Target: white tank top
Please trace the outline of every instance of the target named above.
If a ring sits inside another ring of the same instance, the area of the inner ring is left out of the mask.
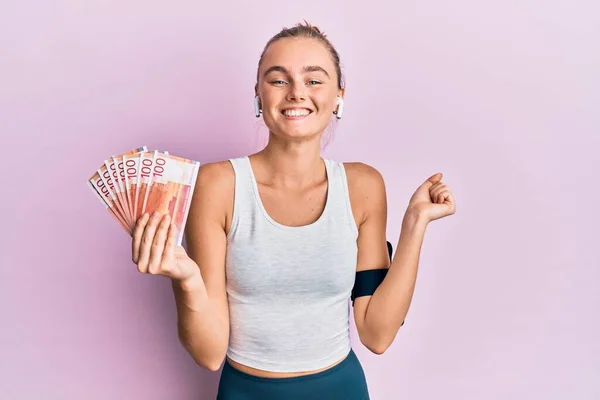
[[[342,163],[324,159],[327,173],[328,185],[325,208],[319,219],[310,224],[298,227],[285,226],[272,219],[265,210],[259,195],[257,183],[248,156],[229,160],[235,172],[235,194],[231,228],[227,238],[226,273],[230,318],[230,339],[227,355],[236,362],[258,369],[276,372],[298,372],[323,368],[345,357],[350,350],[349,320],[350,306],[349,301],[356,274],[358,232],[350,205],[346,173]]]

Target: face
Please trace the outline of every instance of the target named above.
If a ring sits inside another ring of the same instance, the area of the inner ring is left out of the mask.
[[[272,134],[290,139],[306,139],[320,136],[327,126],[337,107],[337,96],[343,96],[343,90],[338,89],[336,69],[332,58],[326,47],[316,39],[306,38],[285,38],[272,43],[265,53],[258,74],[259,78],[257,92],[260,98],[264,121]]]

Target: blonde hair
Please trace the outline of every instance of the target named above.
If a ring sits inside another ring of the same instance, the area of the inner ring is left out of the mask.
[[[337,51],[327,37],[326,34],[317,27],[305,21],[303,23],[299,23],[290,28],[284,28],[270,39],[265,46],[260,56],[258,64],[255,91],[257,90],[258,86],[259,75],[258,71],[263,60],[265,53],[271,44],[283,38],[312,38],[318,40],[326,47],[330,54],[334,63],[337,76],[337,85],[339,89],[344,88],[340,62],[340,57]]]

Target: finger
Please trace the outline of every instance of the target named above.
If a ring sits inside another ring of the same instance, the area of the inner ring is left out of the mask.
[[[454,214],[456,211],[456,204],[453,196],[451,192],[449,192],[447,196],[445,198],[445,202],[450,206],[451,214]]]
[[[429,190],[432,186],[441,181],[442,175],[441,173],[436,173],[428,178],[427,180],[420,185],[418,189],[425,189]]]
[[[176,224],[172,222],[169,227],[168,237],[167,239],[166,246],[166,250],[165,252],[170,256],[175,254],[175,250],[177,246],[177,238],[178,230]]]
[[[430,194],[435,194],[433,193],[439,192],[440,189],[446,186],[447,185],[443,182],[441,181],[437,183],[431,186],[431,187],[429,190]]]
[[[132,235],[133,239],[132,240],[132,258],[133,262],[137,264],[139,259],[139,254],[141,239],[146,225],[149,218],[149,215],[146,213],[140,217],[136,223],[133,230]]]
[[[138,262],[138,268],[139,272],[144,273],[148,272],[148,265],[151,245],[152,245],[159,220],[160,215],[158,212],[154,212],[145,228],[144,232],[141,239],[140,246]]]
[[[436,173],[428,178],[426,181],[426,183],[428,182],[432,185],[437,183],[441,181],[443,177],[443,174],[441,173]]]
[[[436,198],[439,194],[440,193],[445,190],[448,190],[448,186],[444,183],[440,183],[436,185],[430,189],[430,195],[432,199],[432,201],[435,201]]]
[[[163,216],[157,229],[151,246],[150,251],[148,270],[149,274],[155,274],[159,272],[163,258],[163,253],[165,246],[165,242],[167,237],[168,229],[169,231],[170,216],[167,214]]]
[[[456,210],[456,207],[451,193],[449,192],[445,192],[447,193],[443,193],[440,199],[439,204],[443,205],[447,207],[449,211],[448,215],[454,214]]]
[[[169,263],[173,263],[175,259],[176,252],[177,246],[177,232],[178,232],[176,224],[172,222],[169,227],[168,233],[163,256],[163,260],[168,260]],[[169,264],[162,265],[165,272],[169,272],[175,265]]]
[[[441,191],[436,197],[436,202],[439,204],[443,204],[450,195],[450,192],[447,190],[443,190],[445,191]]]

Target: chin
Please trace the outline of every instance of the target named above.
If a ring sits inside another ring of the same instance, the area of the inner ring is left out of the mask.
[[[289,140],[305,140],[320,137],[323,131],[316,128],[292,128],[288,127],[277,130],[273,132],[275,136]]]
[[[278,110],[274,110],[265,115],[265,122],[274,136],[287,140],[304,140],[315,139],[321,136],[327,126],[328,121],[323,121],[323,116],[319,113],[313,110],[306,109],[302,109],[286,115],[284,111]]]
[[[305,139],[303,140],[317,138],[321,136],[327,126],[322,124],[314,124],[316,123],[307,124],[287,123],[287,121],[283,121],[283,123],[277,125],[276,129],[273,131],[276,136],[283,138],[294,140]]]

